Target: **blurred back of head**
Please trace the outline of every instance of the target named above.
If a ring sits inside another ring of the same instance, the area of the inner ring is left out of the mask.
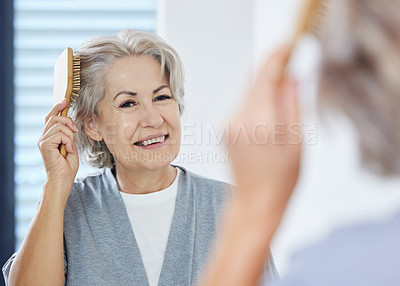
[[[319,93],[319,103],[324,107],[335,107],[341,110],[353,121],[359,136],[359,142],[363,165],[374,172],[384,175],[400,175],[400,15],[400,0],[331,0],[328,4],[320,34],[322,51],[321,75]]]

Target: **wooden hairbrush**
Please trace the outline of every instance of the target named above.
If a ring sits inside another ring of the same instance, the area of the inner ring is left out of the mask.
[[[289,61],[299,39],[305,34],[311,31],[318,31],[320,25],[326,9],[327,0],[304,0],[299,14],[297,24],[291,39],[289,43],[289,49],[287,55],[285,59],[283,68],[281,72],[281,79],[283,78],[288,66]]]
[[[54,90],[53,99],[54,105],[59,103],[63,100],[66,99],[68,103],[66,108],[59,115],[66,117],[71,103],[75,101],[78,95],[80,88],[80,60],[79,56],[74,56],[72,48],[66,48],[59,56],[56,63],[54,67]],[[60,152],[65,158],[66,154],[66,149],[64,144],[60,144]]]

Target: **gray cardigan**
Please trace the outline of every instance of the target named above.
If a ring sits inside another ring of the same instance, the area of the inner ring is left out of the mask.
[[[111,169],[105,169],[101,174],[90,176],[75,182],[66,206],[64,218],[65,281],[65,285],[143,285],[148,286],[148,282],[138,246],[128,218],[127,212]],[[216,229],[219,223],[220,211],[230,195],[231,188],[228,184],[199,176],[179,167],[182,171],[179,178],[176,204],[162,268],[158,286],[187,286],[195,283],[204,266],[209,253]],[[13,256],[2,269],[7,279]],[[275,267],[270,263],[268,270],[270,278],[276,276]]]

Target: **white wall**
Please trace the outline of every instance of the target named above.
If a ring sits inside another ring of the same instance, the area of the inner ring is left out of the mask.
[[[202,162],[199,154],[221,154],[225,152],[218,140],[208,140],[211,123],[221,132],[227,117],[240,103],[252,74],[269,52],[288,38],[295,21],[299,0],[217,0],[159,0],[160,7],[159,18],[159,32],[181,55],[186,68],[186,113],[183,120],[186,137],[181,152],[193,155],[192,162],[181,162],[190,169],[209,177],[232,182],[228,164],[213,160]],[[300,97],[304,119],[304,125],[310,139],[304,145],[303,167],[299,183],[284,220],[272,246],[276,263],[282,275],[286,272],[290,256],[298,249],[328,234],[339,225],[374,219],[380,219],[389,215],[400,203],[399,180],[383,181],[359,170],[354,131],[349,123],[339,115],[333,115],[324,123],[317,117],[315,108],[316,66],[318,59],[318,47],[312,39],[305,39],[300,46],[292,63],[292,70],[300,82]]]

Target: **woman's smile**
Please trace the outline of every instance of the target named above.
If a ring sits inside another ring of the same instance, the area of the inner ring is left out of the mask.
[[[165,144],[168,139],[169,135],[167,134],[163,134],[161,135],[157,135],[149,136],[145,139],[139,141],[133,144],[136,146],[145,149],[155,149],[161,147]]]

